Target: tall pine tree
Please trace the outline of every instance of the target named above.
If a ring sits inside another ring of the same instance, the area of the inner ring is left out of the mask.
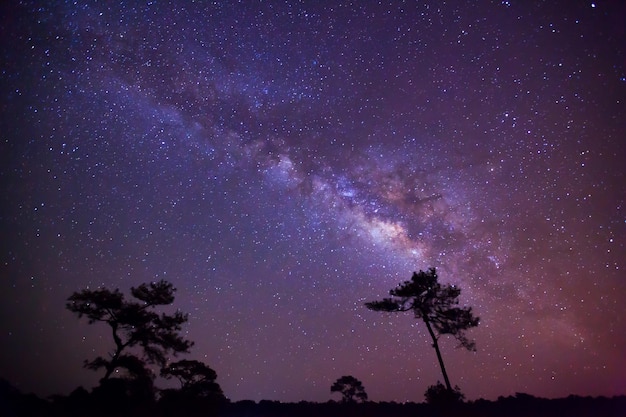
[[[458,307],[458,300],[461,290],[454,285],[443,285],[438,282],[438,277],[435,268],[431,268],[427,271],[414,272],[411,280],[406,281],[390,291],[390,297],[382,300],[364,303],[367,308],[374,311],[391,312],[405,312],[412,311],[415,318],[424,322],[431,337],[447,390],[453,391],[443,360],[438,342],[440,337],[447,334],[452,336],[459,341],[460,346],[475,352],[475,343],[466,337],[465,331],[479,324],[479,318],[474,316],[471,307]]]

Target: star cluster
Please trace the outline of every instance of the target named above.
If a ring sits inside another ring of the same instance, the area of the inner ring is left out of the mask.
[[[553,1],[483,1],[473,2],[334,2],[314,1],[214,2],[16,2],[2,6],[0,78],[2,117],[0,121],[1,245],[0,375],[24,390],[45,394],[68,392],[79,385],[94,386],[99,376],[81,367],[84,359],[106,353],[112,344],[107,329],[76,320],[63,306],[72,291],[101,286],[126,290],[141,283],[166,278],[178,289],[175,306],[191,315],[184,332],[196,343],[189,356],[214,368],[225,394],[233,400],[327,401],[334,379],[350,373],[362,381],[371,400],[422,401],[425,389],[441,378],[426,330],[409,316],[390,316],[366,310],[364,303],[381,297],[416,270],[437,267],[442,280],[462,287],[461,302],[473,306],[482,323],[469,335],[477,341],[477,353],[458,350],[450,339],[441,343],[451,378],[471,400],[523,392],[547,397],[626,394],[626,323],[621,306],[626,295],[625,266],[626,56],[625,9],[619,2]]]

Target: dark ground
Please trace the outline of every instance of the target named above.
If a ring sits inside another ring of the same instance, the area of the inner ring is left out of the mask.
[[[68,396],[55,396],[44,400],[33,394],[23,394],[5,381],[0,381],[0,414],[7,417],[30,416],[106,417],[121,416],[136,417],[203,416],[228,417],[348,417],[352,416],[367,417],[412,417],[419,416],[430,417],[463,416],[474,417],[531,417],[555,416],[572,417],[626,417],[626,396],[612,397],[587,397],[571,396],[559,399],[546,399],[519,393],[514,396],[500,397],[497,401],[477,400],[455,405],[436,406],[420,403],[371,402],[349,404],[332,401],[321,403],[302,402],[296,403],[283,403],[272,401],[242,401],[234,402],[205,399],[191,399],[175,402],[154,401],[149,399],[139,400],[126,397],[100,397],[79,388]]]

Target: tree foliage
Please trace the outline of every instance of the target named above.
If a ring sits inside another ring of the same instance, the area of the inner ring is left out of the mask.
[[[181,393],[188,396],[199,398],[223,398],[223,393],[220,386],[216,381],[217,375],[214,370],[202,362],[195,360],[182,360],[172,363],[161,369],[161,375],[167,379],[177,378],[181,385]]]
[[[171,283],[162,280],[155,283],[143,284],[135,288],[131,288],[131,294],[135,300],[126,300],[123,294],[118,289],[112,290],[101,288],[94,290],[84,289],[69,296],[66,308],[80,317],[87,317],[89,325],[98,322],[104,322],[111,328],[114,348],[109,358],[99,357],[85,363],[86,368],[95,370],[105,368],[104,380],[108,379],[116,369],[124,369],[129,376],[145,377],[148,372],[145,364],[156,364],[163,367],[166,363],[168,355],[187,352],[193,343],[180,336],[181,327],[188,319],[187,315],[177,311],[172,314],[158,313],[154,310],[159,306],[168,305],[173,302],[175,289]],[[139,348],[142,357],[137,356],[133,348]]]
[[[436,385],[429,386],[424,395],[427,403],[435,406],[444,407],[456,404],[462,403],[466,396],[461,391],[457,385],[451,390],[447,389],[439,380]]]
[[[331,387],[331,393],[336,392],[340,392],[342,395],[342,401],[348,403],[346,402],[366,401],[368,397],[367,393],[366,393],[361,381],[356,378],[352,376],[342,376],[335,381]]]
[[[458,307],[458,298],[461,292],[458,287],[439,283],[436,268],[431,268],[427,271],[413,272],[411,280],[405,282],[389,292],[391,297],[376,301],[365,303],[367,308],[374,311],[391,312],[413,312],[415,318],[424,322],[430,334],[448,390],[452,390],[445,368],[439,347],[438,340],[443,335],[451,335],[459,342],[459,346],[475,352],[475,342],[467,338],[465,332],[469,329],[475,327],[479,324],[479,318],[474,316],[471,307]]]

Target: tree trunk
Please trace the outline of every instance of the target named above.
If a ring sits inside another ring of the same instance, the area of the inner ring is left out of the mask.
[[[438,341],[430,324],[429,320],[424,317],[424,321],[426,325],[430,335],[433,341],[433,346],[436,352],[439,363],[444,379],[448,391],[453,391],[446,371],[440,350],[438,345]]]
[[[125,346],[117,333],[117,329],[118,327],[116,323],[110,323],[112,328],[113,338],[116,345],[116,350],[106,368],[106,372],[102,380],[108,380],[113,372],[117,368],[117,364],[119,357]]]
[[[114,358],[106,367],[106,372],[104,376],[101,380],[108,380],[115,368],[115,365],[113,364]]]

